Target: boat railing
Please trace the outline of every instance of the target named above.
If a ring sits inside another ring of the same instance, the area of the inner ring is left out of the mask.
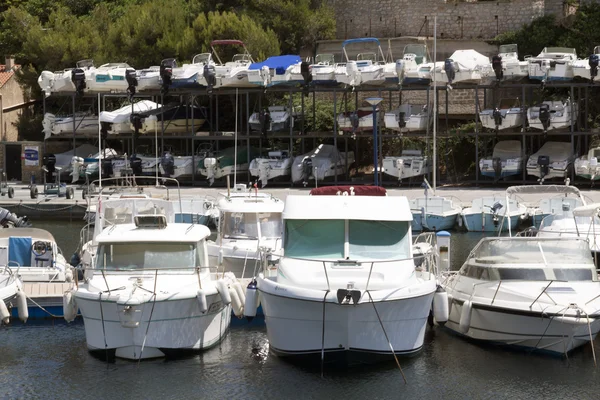
[[[469,300],[471,303],[479,287],[485,285],[493,287],[493,283],[497,285],[492,299],[490,304],[493,305],[503,281],[501,280],[493,280],[489,281],[486,281],[473,284],[473,289],[469,298]],[[539,300],[542,295],[546,294],[547,297],[552,301],[554,305],[558,304],[547,292],[547,290],[553,283],[558,282],[568,282],[563,280],[551,280],[541,291],[534,301],[529,305],[529,309],[532,309],[533,305]],[[518,282],[532,282],[529,280],[510,280],[511,283]],[[595,298],[589,301],[592,302]],[[600,296],[599,294],[596,298]]]

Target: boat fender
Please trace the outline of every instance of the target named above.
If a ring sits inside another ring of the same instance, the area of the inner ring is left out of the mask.
[[[25,293],[21,290],[19,290],[16,296],[18,312],[19,319],[24,323],[26,323],[29,316],[27,301],[27,297]]]
[[[464,334],[465,334],[469,331],[471,320],[472,303],[471,302],[467,300],[468,301],[464,301],[461,312],[460,320],[459,325],[459,331]]]
[[[67,268],[65,272],[65,281],[68,282],[72,282],[73,280],[73,270],[71,268]]]
[[[244,289],[239,281],[235,281],[237,282],[233,283],[233,287],[237,293],[238,297],[239,297],[242,304],[245,304],[246,297]]]
[[[433,304],[433,312],[435,320],[439,325],[444,325],[448,321],[449,313],[448,293],[440,286],[438,286],[434,295]]]
[[[8,324],[10,321],[10,314],[8,309],[4,301],[2,300],[0,300],[0,319],[4,324]]]
[[[199,289],[197,293],[197,297],[201,313],[205,313],[208,309],[206,295],[204,290],[203,289]]]
[[[224,304],[227,305],[231,304],[231,298],[228,287],[227,283],[222,279],[218,279],[217,282],[216,286],[219,293]]]
[[[253,279],[248,285],[246,289],[246,294],[244,310],[244,315],[249,322],[256,316],[258,305],[259,298],[258,297],[257,284],[256,280]]]
[[[243,308],[244,304],[242,303],[240,298],[235,288],[231,287],[230,289],[229,287],[229,292],[231,299],[232,308],[235,316],[239,318],[241,318],[243,314]]]
[[[75,320],[77,313],[77,306],[74,298],[71,291],[66,291],[63,296],[63,314],[64,318],[67,322],[71,322]]]

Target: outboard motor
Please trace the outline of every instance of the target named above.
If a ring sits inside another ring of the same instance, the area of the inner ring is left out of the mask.
[[[136,88],[138,84],[137,76],[136,74],[136,70],[134,69],[127,69],[125,73],[125,78],[128,84],[127,91],[130,96],[134,96],[136,92]]]
[[[272,120],[271,115],[270,117],[270,112],[265,107],[259,114],[259,120],[260,124],[261,132],[263,136],[266,136],[267,132],[270,128],[270,127]]]
[[[502,169],[502,161],[499,157],[495,157],[493,158],[492,159],[492,165],[494,172],[496,181],[501,177]]]
[[[498,127],[502,125],[503,119],[502,114],[499,108],[494,108],[492,115],[493,117],[496,128],[497,130],[498,128]]]
[[[105,158],[101,160],[102,174],[102,176],[108,178],[112,177],[114,173],[112,160],[110,159]]]
[[[303,61],[300,66],[301,74],[304,80],[304,87],[307,89],[309,85],[312,81],[312,75],[311,73],[309,64],[307,62]]]
[[[395,68],[398,79],[398,84],[401,86],[403,82],[404,78],[405,70],[405,63],[403,59],[397,59],[395,63]]]
[[[161,92],[166,93],[169,87],[172,83],[173,69],[177,67],[177,61],[173,58],[169,58],[161,61],[159,73],[162,83]]]
[[[76,92],[78,95],[82,95],[84,90],[86,87],[86,81],[85,72],[83,69],[79,68],[75,68],[71,70],[71,80],[73,83],[75,87]]]
[[[540,173],[540,183],[543,183],[544,177],[549,174],[550,157],[546,155],[540,155],[537,162]]]
[[[302,162],[302,177],[304,186],[306,186],[310,177],[313,172],[313,161],[311,157],[306,157]],[[316,175],[315,177],[315,181],[317,179]]]
[[[51,184],[54,180],[54,174],[56,170],[55,166],[56,162],[56,158],[54,154],[48,154],[43,156],[43,164],[46,168],[47,169],[46,176],[46,182]]]
[[[405,114],[404,112],[399,112],[398,115],[397,119],[398,125],[401,129],[402,128],[406,127],[406,123]]]
[[[142,164],[142,160],[134,154],[133,154],[130,159],[131,168],[134,175],[137,176],[142,176],[143,172]]]
[[[449,58],[444,61],[444,72],[445,70],[447,76],[448,84],[451,84],[455,78],[456,72],[454,64],[454,61]]]
[[[357,112],[352,112],[349,117],[351,126],[352,128],[352,132],[356,132],[359,127],[360,122],[360,118]]]
[[[174,175],[174,171],[175,165],[174,158],[170,152],[171,151],[165,151],[162,157],[161,158],[160,164],[163,170],[164,176],[166,177],[170,177]]]
[[[600,56],[596,54],[592,54],[591,56],[590,54],[588,61],[590,68],[590,77],[593,82],[594,79],[598,73],[598,68],[600,61]]]
[[[499,202],[495,202],[493,206],[491,207],[490,207],[493,214],[493,222],[496,227],[499,225],[499,220],[498,211],[503,208],[503,205]]]
[[[503,77],[502,57],[498,55],[496,55],[492,57],[492,68],[495,74],[497,81],[499,82]]]
[[[134,113],[130,115],[130,121],[133,126],[135,134],[139,134],[139,130],[142,128],[142,124],[144,119],[140,114]]]
[[[207,85],[207,89],[208,93],[212,92],[213,88],[216,84],[216,75],[215,71],[214,66],[210,66],[207,64],[205,64],[203,70],[203,77],[205,78]]]
[[[550,125],[550,109],[548,104],[540,104],[539,107],[539,113],[538,117],[542,125],[544,132],[545,134]]]
[[[9,227],[9,224],[17,228],[22,227],[31,227],[32,225],[28,220],[27,216],[19,217],[15,214],[4,208],[0,208],[0,225],[5,228]]]

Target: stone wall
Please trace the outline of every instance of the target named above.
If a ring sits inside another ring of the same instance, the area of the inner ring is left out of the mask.
[[[12,77],[4,84],[0,90],[0,94],[2,97],[2,109],[6,109],[24,103],[25,101],[23,90],[19,85],[14,77]],[[18,141],[18,135],[17,128],[15,125],[24,109],[19,108],[11,111],[2,112],[0,132],[0,141]]]
[[[338,39],[362,37],[433,36],[434,16],[437,16],[437,30],[438,38],[486,39],[494,38],[497,34],[518,29],[538,17],[549,14],[554,14],[560,17],[564,16],[565,11],[564,0],[500,0],[494,1],[482,0],[382,0],[367,2],[363,0],[328,0],[327,2],[334,8],[336,17],[336,32]]]

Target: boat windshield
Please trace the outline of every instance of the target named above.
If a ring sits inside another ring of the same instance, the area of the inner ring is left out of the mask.
[[[267,213],[251,213],[225,212],[223,216],[223,223],[222,232],[224,238],[237,239],[259,239],[259,225],[260,227],[260,238],[278,238],[282,236],[282,214],[277,212]]]
[[[98,268],[110,271],[146,270],[193,269],[201,266],[201,261],[204,257],[203,250],[203,246],[199,246],[195,243],[167,242],[126,242],[124,243],[101,243],[98,248],[97,259],[97,264]]]
[[[349,220],[347,225],[345,220],[287,220],[285,224],[285,239],[284,246],[285,256],[321,260],[396,260],[409,258],[411,242],[408,234],[409,226],[408,221],[381,221]],[[348,245],[346,248],[346,225],[348,229]]]
[[[334,65],[335,62],[333,54],[318,54],[315,58],[315,64],[322,65]]]
[[[564,281],[598,280],[593,261],[587,241],[575,238],[546,239],[528,238],[513,238],[511,239],[487,239],[482,241],[472,253],[459,272],[460,275],[482,280],[518,280],[541,281],[559,280]]]
[[[516,53],[518,52],[518,48],[517,44],[508,44],[504,45],[500,45],[499,48],[499,52],[500,54],[511,53]]]

